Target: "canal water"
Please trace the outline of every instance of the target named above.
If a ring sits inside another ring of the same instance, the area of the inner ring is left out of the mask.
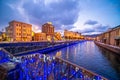
[[[110,80],[120,80],[120,56],[115,54],[116,53],[111,52],[107,50],[97,46],[93,41],[85,41],[81,42],[77,44],[63,48],[59,50],[53,52],[47,53],[52,56],[55,55],[67,60],[74,63],[87,69],[92,71],[109,79]]]

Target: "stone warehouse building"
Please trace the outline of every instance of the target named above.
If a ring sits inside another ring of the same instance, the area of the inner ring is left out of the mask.
[[[97,38],[97,41],[99,41],[103,43],[111,45],[118,46],[120,47],[120,24],[119,26],[112,28],[107,31],[103,33],[98,36],[97,36],[96,40]]]

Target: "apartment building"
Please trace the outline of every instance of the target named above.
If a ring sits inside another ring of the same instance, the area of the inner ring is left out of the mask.
[[[10,26],[6,27],[6,32],[8,40],[9,41],[31,41],[32,39],[32,25],[27,23],[16,21],[15,20],[10,22],[9,21],[9,25]]]

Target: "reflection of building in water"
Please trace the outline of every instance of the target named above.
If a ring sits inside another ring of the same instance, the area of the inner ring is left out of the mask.
[[[69,47],[67,47],[67,51],[66,56],[68,60],[69,57]]]
[[[74,53],[76,57],[77,52],[77,48],[75,46],[74,49]]]
[[[112,45],[117,46],[119,46],[120,48],[120,24],[119,26],[112,28],[105,32],[96,37],[97,41],[99,41],[103,43]]]
[[[114,54],[112,53],[114,52],[111,52],[103,48],[99,47],[100,51],[102,51],[103,55],[105,55],[107,59],[111,62],[111,64],[116,70],[116,72],[117,70],[119,74],[120,72],[120,55]]]
[[[61,55],[61,51],[58,51],[56,54],[57,57],[60,57]]]

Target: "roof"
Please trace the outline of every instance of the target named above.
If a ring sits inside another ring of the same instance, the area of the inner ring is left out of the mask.
[[[48,24],[52,24],[52,22],[47,22]]]
[[[31,25],[31,24],[19,21],[13,20],[8,23],[15,22],[26,24]]]
[[[111,29],[115,29],[120,28],[120,25],[117,26]]]
[[[100,34],[102,34],[113,31],[114,30],[120,28],[120,25],[117,26],[113,28],[110,28],[109,30],[102,33]]]

